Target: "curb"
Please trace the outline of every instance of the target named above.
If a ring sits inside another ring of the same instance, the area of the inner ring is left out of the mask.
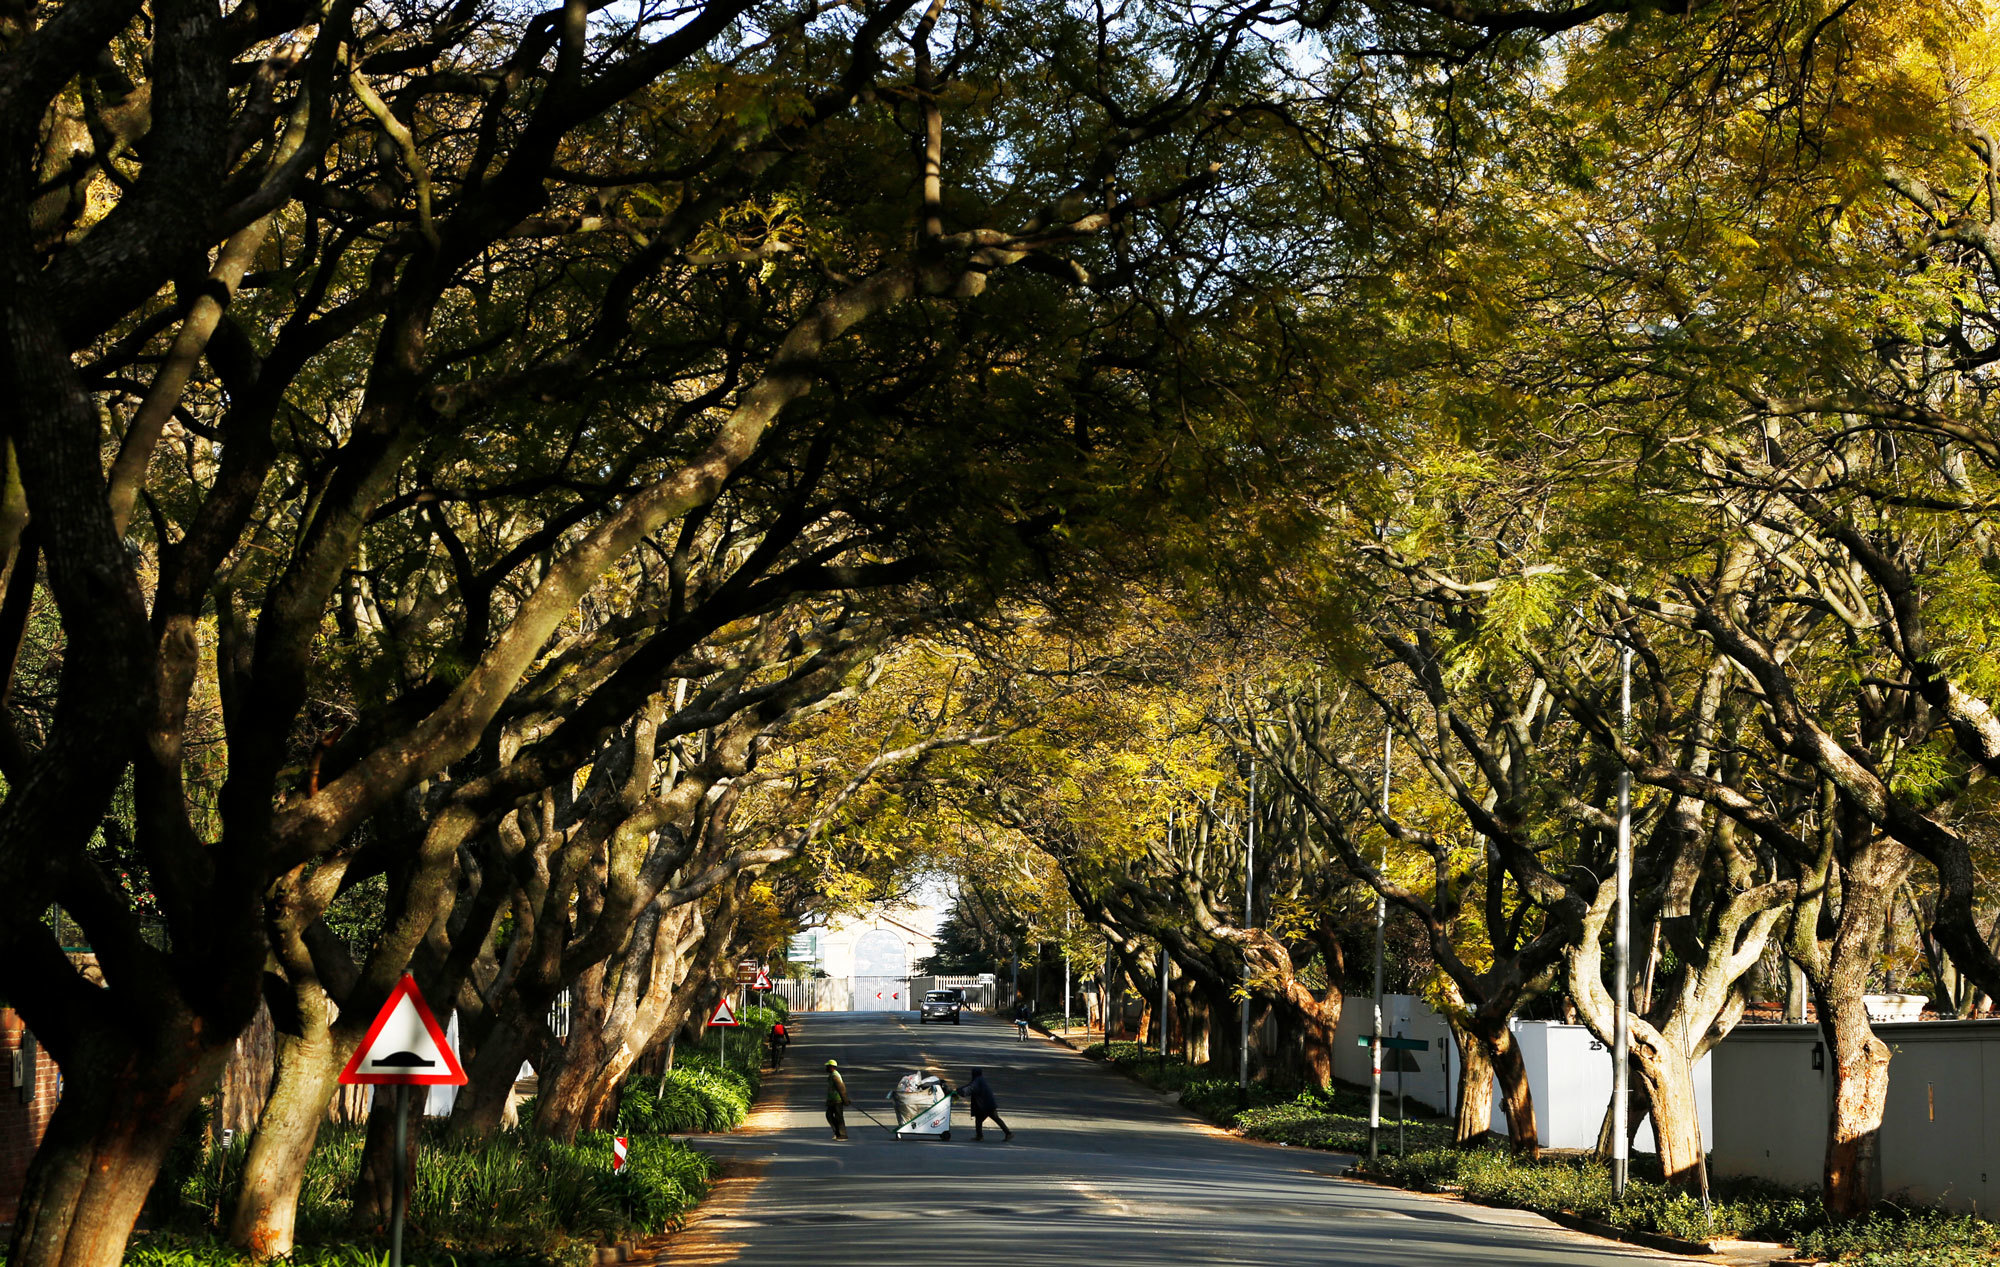
[[[1690,1241],[1657,1233],[1628,1229],[1581,1217],[1567,1211],[1544,1212],[1521,1206],[1483,1202],[1454,1191],[1440,1191],[1399,1184],[1350,1169],[1339,1176],[1342,1180],[1449,1201],[1479,1209],[1502,1210],[1535,1216],[1577,1233],[1679,1256],[1703,1258],[1717,1264],[1747,1264],[1812,1266],[1818,1259],[1797,1257],[1795,1248],[1775,1243],[1740,1241],[1722,1237],[1712,1242]],[[1734,1252],[1743,1250],[1761,1251],[1742,1256]]]
[[[1601,1239],[1640,1246],[1657,1252],[1708,1259],[1718,1264],[1733,1261],[1720,1256],[1725,1252],[1718,1243],[1690,1241],[1661,1234],[1618,1227],[1565,1212],[1546,1213],[1519,1206],[1486,1204],[1453,1193],[1433,1192],[1359,1174],[1350,1169],[1338,1173],[1341,1179],[1420,1195],[1439,1197],[1484,1209],[1507,1210],[1538,1216],[1569,1230]],[[1253,1138],[1231,1128],[1223,1127],[1179,1104],[1178,1098],[1159,1091],[1197,1122],[1217,1132],[1247,1143],[1276,1147],[1286,1146]],[[1092,1042],[1104,1041],[1101,1035],[1090,1035],[1085,1043],[1072,1042],[1069,1035],[1036,1030],[1079,1055]],[[1094,1062],[1119,1071],[1130,1081],[1149,1091],[1154,1089],[1114,1061]],[[1807,1264],[1814,1259],[1763,1259],[1757,1261],[1776,1263]],[[1316,1152],[1333,1153],[1339,1150],[1308,1149]]]
[[[1577,1231],[1604,1238],[1635,1244],[1669,1253],[1689,1255],[1713,1256],[1718,1250],[1710,1243],[1685,1240],[1662,1234],[1629,1229],[1581,1217],[1566,1211],[1543,1214],[1552,1221]]]

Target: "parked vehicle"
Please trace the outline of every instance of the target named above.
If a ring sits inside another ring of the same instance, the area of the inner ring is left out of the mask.
[[[948,1018],[954,1024],[961,1024],[965,1002],[963,992],[955,989],[941,989],[927,992],[920,1003],[920,1024],[936,1020],[942,1021]]]

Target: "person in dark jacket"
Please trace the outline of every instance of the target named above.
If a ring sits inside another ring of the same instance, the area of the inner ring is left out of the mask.
[[[1019,1041],[1026,1041],[1030,1022],[1033,1016],[1033,1008],[1024,996],[1016,1009],[1014,1021],[1017,1029],[1017,1036]]]
[[[958,1090],[970,1106],[975,1131],[974,1140],[983,1140],[983,1125],[988,1118],[1002,1130],[1004,1140],[1011,1140],[1013,1133],[997,1112],[997,1102],[990,1086],[986,1081],[982,1069],[976,1068],[971,1071],[971,1078]]]
[[[844,1108],[852,1103],[835,1060],[830,1058],[825,1065],[827,1076],[826,1103],[826,1118],[833,1131],[833,1139],[838,1140],[848,1139],[844,1118]]]

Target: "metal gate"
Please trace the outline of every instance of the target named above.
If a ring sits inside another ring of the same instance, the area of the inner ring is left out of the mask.
[[[891,930],[878,928],[862,935],[855,944],[852,1007],[858,1011],[894,1011],[911,1009],[907,954],[902,938]]]
[[[906,1011],[915,1008],[910,999],[910,981],[905,977],[858,976],[853,979],[853,1009],[857,1011]]]

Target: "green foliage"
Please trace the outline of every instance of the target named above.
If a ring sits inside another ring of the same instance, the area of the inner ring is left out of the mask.
[[[597,1243],[675,1228],[708,1191],[715,1166],[710,1157],[679,1142],[643,1134],[633,1140],[625,1174],[612,1174],[610,1134],[589,1134],[568,1145],[523,1131],[508,1131],[486,1140],[424,1139],[412,1177],[408,1232],[415,1263],[563,1264],[588,1262]],[[308,1162],[298,1210],[298,1263],[342,1267],[380,1261],[373,1249],[348,1245],[349,1200],[366,1134],[360,1126],[325,1126]],[[181,1185],[171,1235],[137,1245],[127,1262],[157,1263],[160,1267],[244,1261],[213,1239],[234,1203],[245,1151],[240,1141],[225,1155],[212,1152]]]
[[[1346,1151],[1365,1149],[1367,1134],[1367,1099],[1362,1091],[1338,1086],[1328,1091],[1309,1089],[1291,1092],[1254,1082],[1248,1089],[1250,1103],[1244,1107],[1236,1080],[1215,1076],[1207,1065],[1192,1066],[1136,1042],[1122,1041],[1085,1047],[1083,1054],[1093,1060],[1108,1060],[1139,1081],[1160,1091],[1177,1093],[1181,1104],[1214,1124],[1239,1130],[1247,1137],[1302,1147]],[[1412,1146],[1423,1150],[1450,1142],[1451,1125],[1413,1104],[1404,1130]],[[1392,1101],[1385,1101],[1384,1114],[1393,1115]]]
[[[1800,1235],[1794,1242],[1803,1253],[1838,1261],[1851,1261],[1882,1267],[1957,1267],[1961,1264],[2000,1262],[2000,1227],[1974,1216],[1936,1211],[1886,1208],[1862,1219],[1819,1227]]]
[[[746,1118],[754,1092],[747,1080],[737,1071],[684,1063],[658,1077],[634,1075],[621,1088],[617,1120],[620,1130],[629,1135],[728,1131]]]
[[[1034,1014],[1030,1022],[1034,1028],[1053,1033],[1087,1029],[1088,1021],[1086,1015],[1076,1014],[1066,1017],[1062,1012],[1044,1012]]]
[[[774,1008],[751,1006],[738,1012],[740,1026],[729,1034],[727,1063],[717,1054],[717,1040],[708,1037],[698,1046],[677,1048],[674,1068],[659,1075],[631,1074],[621,1086],[617,1122],[620,1130],[629,1135],[728,1131],[743,1123],[761,1086],[763,1060],[771,1028],[784,1014]]]
[[[1712,1192],[1712,1221],[1692,1193],[1667,1186],[1655,1176],[1634,1175],[1623,1201],[1613,1199],[1609,1165],[1593,1159],[1553,1158],[1530,1163],[1496,1148],[1462,1150],[1439,1148],[1398,1159],[1385,1157],[1372,1168],[1373,1175],[1419,1189],[1454,1191],[1476,1201],[1553,1213],[1566,1212],[1618,1226],[1699,1241],[1723,1236],[1790,1242],[1807,1255],[1890,1267],[1943,1267],[1996,1262],[1996,1228],[1978,1218],[1930,1211],[1888,1211],[1844,1224],[1827,1224],[1817,1194],[1753,1181],[1724,1181]]]

